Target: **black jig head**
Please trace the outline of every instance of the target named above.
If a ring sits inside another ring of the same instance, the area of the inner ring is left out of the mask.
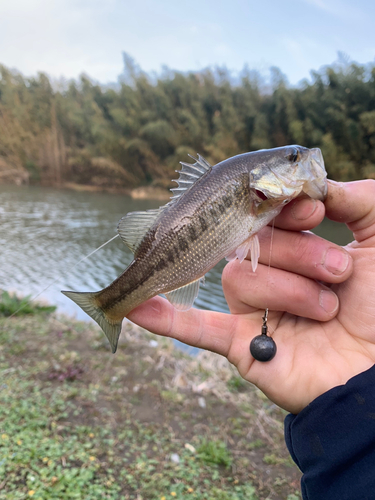
[[[254,359],[258,361],[265,362],[272,360],[276,354],[277,348],[275,341],[267,335],[268,331],[267,323],[268,313],[268,308],[267,308],[263,317],[262,331],[261,335],[259,335],[253,338],[250,344],[250,352]]]

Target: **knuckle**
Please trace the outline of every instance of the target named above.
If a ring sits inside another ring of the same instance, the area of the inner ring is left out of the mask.
[[[304,264],[308,261],[313,253],[312,249],[310,247],[309,242],[310,238],[308,234],[303,232],[301,233],[297,233],[292,239],[290,247],[293,253],[292,257],[294,262],[299,265]]]
[[[297,275],[291,280],[290,287],[290,292],[289,299],[290,309],[294,309],[292,310],[288,312],[299,313],[305,309],[307,303],[311,301],[312,293],[310,285],[306,278]]]

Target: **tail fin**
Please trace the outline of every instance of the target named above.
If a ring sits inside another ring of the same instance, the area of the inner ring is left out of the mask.
[[[121,330],[122,321],[116,322],[111,321],[102,309],[96,305],[95,298],[98,292],[84,292],[62,291],[62,293],[75,302],[85,312],[98,323],[106,335],[110,343],[113,353],[115,353],[117,349],[118,340]]]

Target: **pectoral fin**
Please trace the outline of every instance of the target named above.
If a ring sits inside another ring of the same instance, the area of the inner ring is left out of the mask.
[[[258,264],[260,253],[260,245],[258,236],[255,233],[250,239],[250,253],[252,265],[252,269],[254,273],[255,272]]]
[[[165,294],[166,297],[174,307],[178,310],[183,311],[187,311],[192,307],[195,300],[197,296],[199,291],[199,287],[201,279],[199,279],[187,285],[172,291]]]
[[[250,251],[251,260],[252,264],[252,269],[254,273],[256,269],[258,264],[260,252],[260,248],[259,239],[256,233],[244,241],[239,247],[226,257],[226,261],[231,261],[237,258],[242,263],[245,258]]]

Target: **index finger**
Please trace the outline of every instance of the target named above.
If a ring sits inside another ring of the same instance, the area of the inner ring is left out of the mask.
[[[127,319],[156,334],[174,338],[186,344],[196,347],[212,351],[227,357],[229,356],[234,338],[236,338],[236,343],[243,341],[248,347],[251,339],[255,334],[255,321],[253,328],[250,320],[246,334],[242,334],[243,338],[239,338],[239,329],[237,328],[238,316],[217,312],[200,310],[193,308],[187,311],[182,312],[175,309],[167,300],[160,297],[154,297],[139,306],[128,314]]]
[[[321,223],[325,215],[325,209],[324,204],[320,201],[309,198],[297,198],[285,206],[280,214],[274,219],[274,224],[276,228],[292,231],[304,231],[312,229]]]

